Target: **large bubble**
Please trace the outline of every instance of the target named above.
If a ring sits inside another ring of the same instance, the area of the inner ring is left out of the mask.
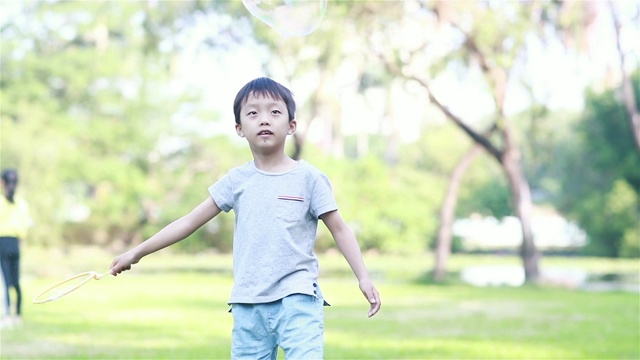
[[[297,37],[309,35],[319,27],[324,17],[327,6],[327,0],[242,0],[243,4],[251,14],[268,25],[284,37]]]

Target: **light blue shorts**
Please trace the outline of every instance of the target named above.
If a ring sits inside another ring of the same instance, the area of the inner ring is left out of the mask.
[[[232,334],[232,359],[276,359],[278,346],[283,349],[286,359],[301,359],[310,360],[323,358],[324,338],[323,300],[319,287],[316,287],[317,297],[304,294],[293,294],[275,302],[260,304],[232,304],[232,311],[234,322]]]

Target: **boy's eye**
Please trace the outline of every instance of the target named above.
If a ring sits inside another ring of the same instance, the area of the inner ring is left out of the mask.
[[[283,113],[279,110],[273,110],[272,113],[275,114],[280,114]]]
[[[258,113],[255,111],[250,111],[246,114],[249,115],[254,115]]]

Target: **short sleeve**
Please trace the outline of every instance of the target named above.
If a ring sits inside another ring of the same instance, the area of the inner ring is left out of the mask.
[[[319,175],[314,183],[312,194],[311,208],[310,210],[313,216],[317,218],[326,213],[332,211],[337,210],[337,204],[334,197],[331,184],[327,176],[323,174]]]
[[[215,183],[208,188],[208,190],[212,198],[218,207],[225,212],[228,212],[233,209],[234,201],[233,189],[231,179],[228,174],[221,178]]]

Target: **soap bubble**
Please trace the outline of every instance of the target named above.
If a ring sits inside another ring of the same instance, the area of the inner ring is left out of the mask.
[[[297,37],[309,35],[318,28],[325,14],[327,6],[327,0],[242,0],[243,3],[247,10],[254,16],[271,27],[283,37]]]

